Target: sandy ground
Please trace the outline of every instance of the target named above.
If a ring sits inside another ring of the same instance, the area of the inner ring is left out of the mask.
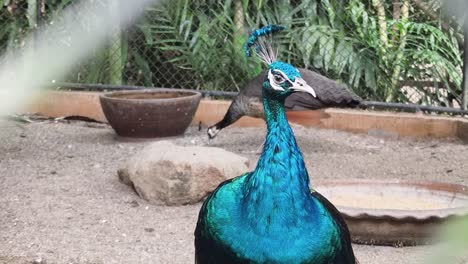
[[[1,121],[0,129],[0,263],[31,263],[38,258],[44,263],[193,263],[193,233],[200,204],[177,207],[164,207],[151,205],[136,196],[132,189],[118,181],[116,171],[130,156],[140,150],[148,142],[125,142],[117,139],[111,129],[104,125],[90,125],[84,122],[27,124],[20,127],[16,123]],[[362,178],[432,180],[468,184],[468,147],[457,140],[423,140],[407,139],[393,140],[334,131],[310,129],[295,126],[294,129],[300,146],[306,159],[312,179]],[[425,263],[425,255],[434,250],[435,246],[408,247],[400,248],[354,245],[355,253],[362,263]],[[223,131],[211,144],[248,157],[254,166],[257,156],[256,152],[263,139],[266,130],[230,128]],[[181,145],[203,145],[208,143],[204,132],[191,127],[184,137],[170,139]]]

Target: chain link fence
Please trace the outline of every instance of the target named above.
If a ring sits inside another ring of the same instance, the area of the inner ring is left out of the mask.
[[[346,84],[358,94],[368,100],[403,102],[440,106],[458,107],[462,104],[463,60],[464,37],[462,26],[463,22],[445,14],[439,2],[427,0],[268,0],[163,0],[159,4],[147,9],[143,17],[138,18],[132,27],[124,30],[116,23],[114,38],[104,47],[95,50],[91,58],[78,64],[66,77],[58,81],[78,83],[95,83],[231,91],[239,91],[247,80],[259,74],[263,66],[257,61],[245,57],[242,48],[251,30],[267,24],[283,24],[288,30],[278,36],[279,58],[299,67],[308,68],[330,78]],[[74,0],[0,0],[0,52],[21,48],[25,45],[26,36],[38,27],[60,26],[59,13],[66,8],[73,8]],[[118,7],[110,0],[83,0],[90,5],[106,4],[110,13]],[[86,18],[80,17],[77,10],[77,22],[86,26]],[[69,41],[65,31],[62,39],[53,41]]]

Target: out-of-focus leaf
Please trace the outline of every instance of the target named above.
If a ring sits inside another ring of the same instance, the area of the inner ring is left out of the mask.
[[[370,88],[375,90],[378,88],[377,85],[376,79],[375,66],[370,64],[366,64],[364,67],[365,76],[365,80],[366,86]]]
[[[144,79],[145,86],[153,87],[152,80],[152,73],[150,67],[148,63],[138,52],[135,52],[132,54],[135,59],[135,61],[138,66],[142,72],[142,75]]]

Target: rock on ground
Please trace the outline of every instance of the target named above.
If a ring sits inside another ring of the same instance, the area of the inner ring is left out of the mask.
[[[226,180],[240,175],[248,171],[248,167],[249,163],[248,159],[220,148],[211,147],[193,146],[186,147],[182,146],[178,146],[168,141],[161,141],[153,143],[146,147],[139,153],[132,157],[123,168],[118,171],[120,180],[124,183],[133,186],[139,196],[155,204],[175,205],[192,204],[200,201],[217,187],[222,182]]]

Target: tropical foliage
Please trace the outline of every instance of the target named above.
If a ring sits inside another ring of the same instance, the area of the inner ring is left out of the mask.
[[[152,35],[153,45],[164,54],[169,53],[173,55],[164,61],[177,68],[186,70],[183,75],[190,75],[195,84],[190,85],[207,89],[234,89],[239,82],[258,72],[258,66],[246,61],[239,52],[239,45],[248,33],[248,29],[271,23],[279,23],[289,27],[289,33],[282,37],[282,58],[296,65],[314,69],[329,77],[345,82],[365,98],[386,101],[397,101],[435,104],[451,106],[460,102],[461,87],[461,49],[456,37],[457,29],[444,30],[442,18],[435,21],[405,0],[392,2],[376,0],[370,2],[358,0],[341,1],[335,0],[313,0],[295,1],[287,0],[265,1],[260,0],[254,1],[241,0],[220,2],[205,0],[194,1],[178,0],[149,11],[155,22],[147,24],[145,36]]]
[[[192,0],[168,0],[159,5],[148,9],[145,16],[131,29],[119,33],[108,47],[95,51],[95,58],[80,65],[68,77],[68,81],[83,82],[122,83],[151,86],[177,87],[237,91],[243,82],[259,73],[262,66],[254,60],[247,60],[241,50],[250,29],[271,23],[280,23],[288,28],[288,32],[279,36],[280,48],[280,58],[299,66],[309,68],[347,84],[364,98],[376,100],[423,103],[450,106],[459,104],[461,99],[462,65],[461,57],[463,41],[457,23],[442,15],[440,5],[428,5],[426,0],[346,0]],[[32,9],[37,0],[0,0],[0,24],[4,25],[0,30],[0,50],[20,47],[27,32],[33,28]],[[71,4],[73,0],[50,0],[45,3],[43,19],[49,23],[64,8]]]

